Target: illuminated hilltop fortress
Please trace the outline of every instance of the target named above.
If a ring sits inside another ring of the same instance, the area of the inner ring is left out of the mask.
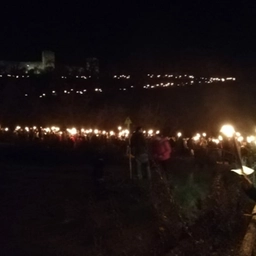
[[[81,74],[85,73],[96,74],[96,76],[99,72],[99,63],[97,58],[87,58],[86,61],[85,65],[82,67],[78,67],[63,65],[59,65],[57,66],[55,62],[55,53],[51,51],[43,51],[41,61],[25,61],[27,62],[21,61],[0,61],[0,74],[13,73],[27,73],[32,72],[36,74],[40,74],[44,72],[50,71],[54,71],[56,67],[66,70],[67,73],[71,73],[73,72]]]

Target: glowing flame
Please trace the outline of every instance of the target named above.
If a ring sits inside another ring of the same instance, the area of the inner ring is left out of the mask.
[[[153,130],[151,128],[149,131],[148,129],[148,134],[151,135],[153,134]]]
[[[77,133],[77,129],[73,127],[72,129],[67,129],[68,132],[72,135],[78,134]]]
[[[250,143],[254,141],[255,139],[255,137],[253,136],[248,136],[247,138],[247,142]]]
[[[236,139],[240,142],[241,142],[245,139],[241,136],[240,136]]]
[[[231,125],[223,125],[220,131],[222,133],[226,136],[230,138],[235,134],[235,130],[233,126]]]

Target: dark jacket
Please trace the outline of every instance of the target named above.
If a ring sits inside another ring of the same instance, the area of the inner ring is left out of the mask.
[[[146,148],[146,141],[142,132],[134,132],[131,137],[131,148],[132,154],[136,156],[142,154],[146,153],[147,152]]]

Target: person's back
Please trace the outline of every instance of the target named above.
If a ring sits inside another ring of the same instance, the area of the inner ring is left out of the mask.
[[[144,175],[143,174],[143,169],[146,169],[146,175],[149,180],[151,176],[150,170],[148,154],[147,149],[146,141],[143,134],[142,129],[141,127],[138,127],[131,137],[131,151],[132,155],[134,155],[136,163],[136,167],[137,173],[139,179],[142,179]]]
[[[158,161],[164,161],[169,159],[171,155],[171,147],[169,142],[167,138],[162,138],[158,136],[159,137],[156,137],[153,143],[153,150],[152,148],[153,154],[153,158]]]
[[[143,134],[140,130],[136,130],[132,135],[131,140],[131,145],[132,153],[135,155],[139,155],[145,153],[146,153],[146,142]]]

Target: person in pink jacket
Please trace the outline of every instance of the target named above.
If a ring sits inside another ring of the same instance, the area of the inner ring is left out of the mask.
[[[169,160],[171,156],[171,147],[168,138],[160,135],[158,135],[154,138],[152,148],[152,154],[155,161],[160,165],[161,169],[161,170],[165,175],[168,171],[169,167]]]

